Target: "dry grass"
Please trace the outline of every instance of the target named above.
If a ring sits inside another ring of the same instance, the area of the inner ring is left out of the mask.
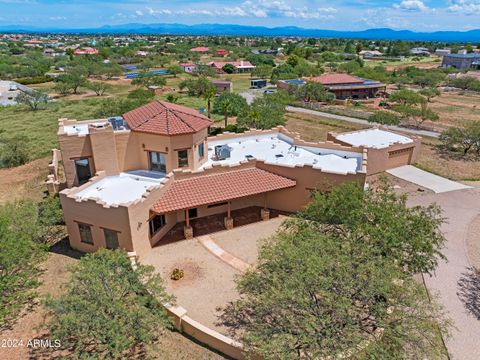
[[[345,132],[357,130],[365,128],[365,126],[346,123],[332,119],[309,115],[308,114],[292,113],[287,113],[287,121],[286,125],[287,129],[293,132],[298,132],[305,141],[325,141],[327,137],[327,133],[332,131],[337,132]]]
[[[439,125],[452,126],[461,126],[464,121],[480,120],[480,94],[462,93],[454,92],[456,93],[442,93],[442,95],[433,99],[433,100],[429,107],[438,114],[440,118],[438,122]]]

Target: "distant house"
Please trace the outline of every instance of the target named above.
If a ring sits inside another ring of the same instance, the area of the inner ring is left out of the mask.
[[[85,47],[83,48],[78,48],[74,50],[74,55],[93,55],[98,54],[98,50],[94,48],[89,47]]]
[[[421,47],[411,48],[410,53],[411,55],[420,56],[429,56],[431,55],[429,49],[427,48]]]
[[[226,92],[232,92],[233,90],[233,84],[231,81],[215,80],[211,80],[212,84],[216,87],[217,94],[220,94]]]
[[[444,68],[448,68],[452,67],[457,69],[466,70],[464,69],[476,70],[480,70],[480,54],[476,53],[471,53],[467,54],[454,54],[444,55],[441,67]]]
[[[435,53],[437,56],[442,56],[449,55],[451,54],[451,50],[449,49],[437,49],[436,48]]]
[[[360,52],[359,51],[359,55],[366,59],[372,58],[379,57],[383,56],[383,53],[377,50],[364,50]]]
[[[26,86],[13,81],[6,81],[0,80],[0,106],[16,105],[16,99],[19,94],[23,92],[32,92],[33,90]]]
[[[324,85],[327,90],[335,95],[337,99],[343,100],[348,99],[366,99],[378,97],[379,93],[385,91],[386,85],[377,81],[362,78],[345,74],[322,74],[322,75],[315,77],[301,79],[283,80],[278,81],[277,87],[287,89],[291,89],[292,86],[302,86],[306,84],[306,82],[316,82]]]
[[[229,51],[225,49],[220,49],[216,50],[216,55],[224,57],[222,56],[225,56],[229,54]]]
[[[198,70],[198,66],[196,64],[190,63],[183,63],[185,64],[180,64],[180,66],[184,72],[189,73],[193,73],[197,71]]]
[[[190,49],[191,52],[202,53],[206,53],[210,51],[211,50],[207,47],[197,47]]]
[[[248,73],[252,72],[255,67],[255,66],[248,61],[234,61],[230,62],[212,62],[207,65],[215,69],[217,73],[222,74],[220,73],[224,73],[223,68],[225,65],[230,64],[234,66],[236,74],[237,73]]]
[[[145,57],[149,54],[147,53],[149,52],[140,50],[136,52],[137,57],[138,56]]]

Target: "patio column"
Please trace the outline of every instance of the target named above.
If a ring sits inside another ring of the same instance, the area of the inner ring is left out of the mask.
[[[189,210],[190,209],[186,209],[185,212],[185,220],[186,224],[184,227],[184,235],[187,240],[193,238],[193,229],[190,225]]]
[[[264,193],[264,206],[261,210],[261,219],[264,221],[266,221],[270,219],[270,211],[267,206],[267,193]]]
[[[227,216],[228,217],[224,218],[224,225],[227,230],[233,229],[234,225],[233,223],[233,219],[231,216],[231,203],[229,200],[227,203]]]

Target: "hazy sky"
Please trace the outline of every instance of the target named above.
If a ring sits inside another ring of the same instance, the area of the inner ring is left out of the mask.
[[[480,27],[480,0],[360,0],[356,1],[346,0],[241,0],[209,1],[187,0],[182,1],[174,0],[165,1],[119,0],[96,1],[90,0],[0,0],[0,25],[27,25],[45,27],[96,27],[108,24],[143,23],[181,23],[185,24],[214,23],[256,25],[273,27],[291,25],[308,28],[346,30],[385,27],[423,31],[452,30],[467,30]]]

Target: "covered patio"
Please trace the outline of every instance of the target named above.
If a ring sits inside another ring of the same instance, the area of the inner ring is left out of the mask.
[[[195,236],[201,236],[225,230],[224,218],[229,214],[225,213],[216,214],[189,220]],[[233,221],[233,226],[236,227],[242,226],[262,221],[262,208],[255,206],[245,208],[231,211],[231,217]],[[184,228],[187,222],[183,221],[178,223],[164,236],[154,245],[156,246],[160,246],[185,239]],[[288,213],[281,211],[272,209],[268,209],[269,213],[269,218],[275,218],[281,215],[289,215]]]
[[[174,225],[156,244],[194,237],[255,222],[261,220],[267,220],[272,216],[278,216],[279,212],[268,208],[267,194],[274,191],[296,187],[296,181],[258,168],[244,169],[218,173],[206,176],[195,177],[178,180],[173,183],[158,202],[153,205],[152,212],[159,215],[176,212],[179,218],[183,220]],[[243,199],[254,198],[259,199],[253,204],[246,206],[238,206]],[[217,214],[212,212],[212,207],[220,206]],[[200,210],[210,207],[210,211],[202,214]],[[236,208],[231,208],[233,203]]]

